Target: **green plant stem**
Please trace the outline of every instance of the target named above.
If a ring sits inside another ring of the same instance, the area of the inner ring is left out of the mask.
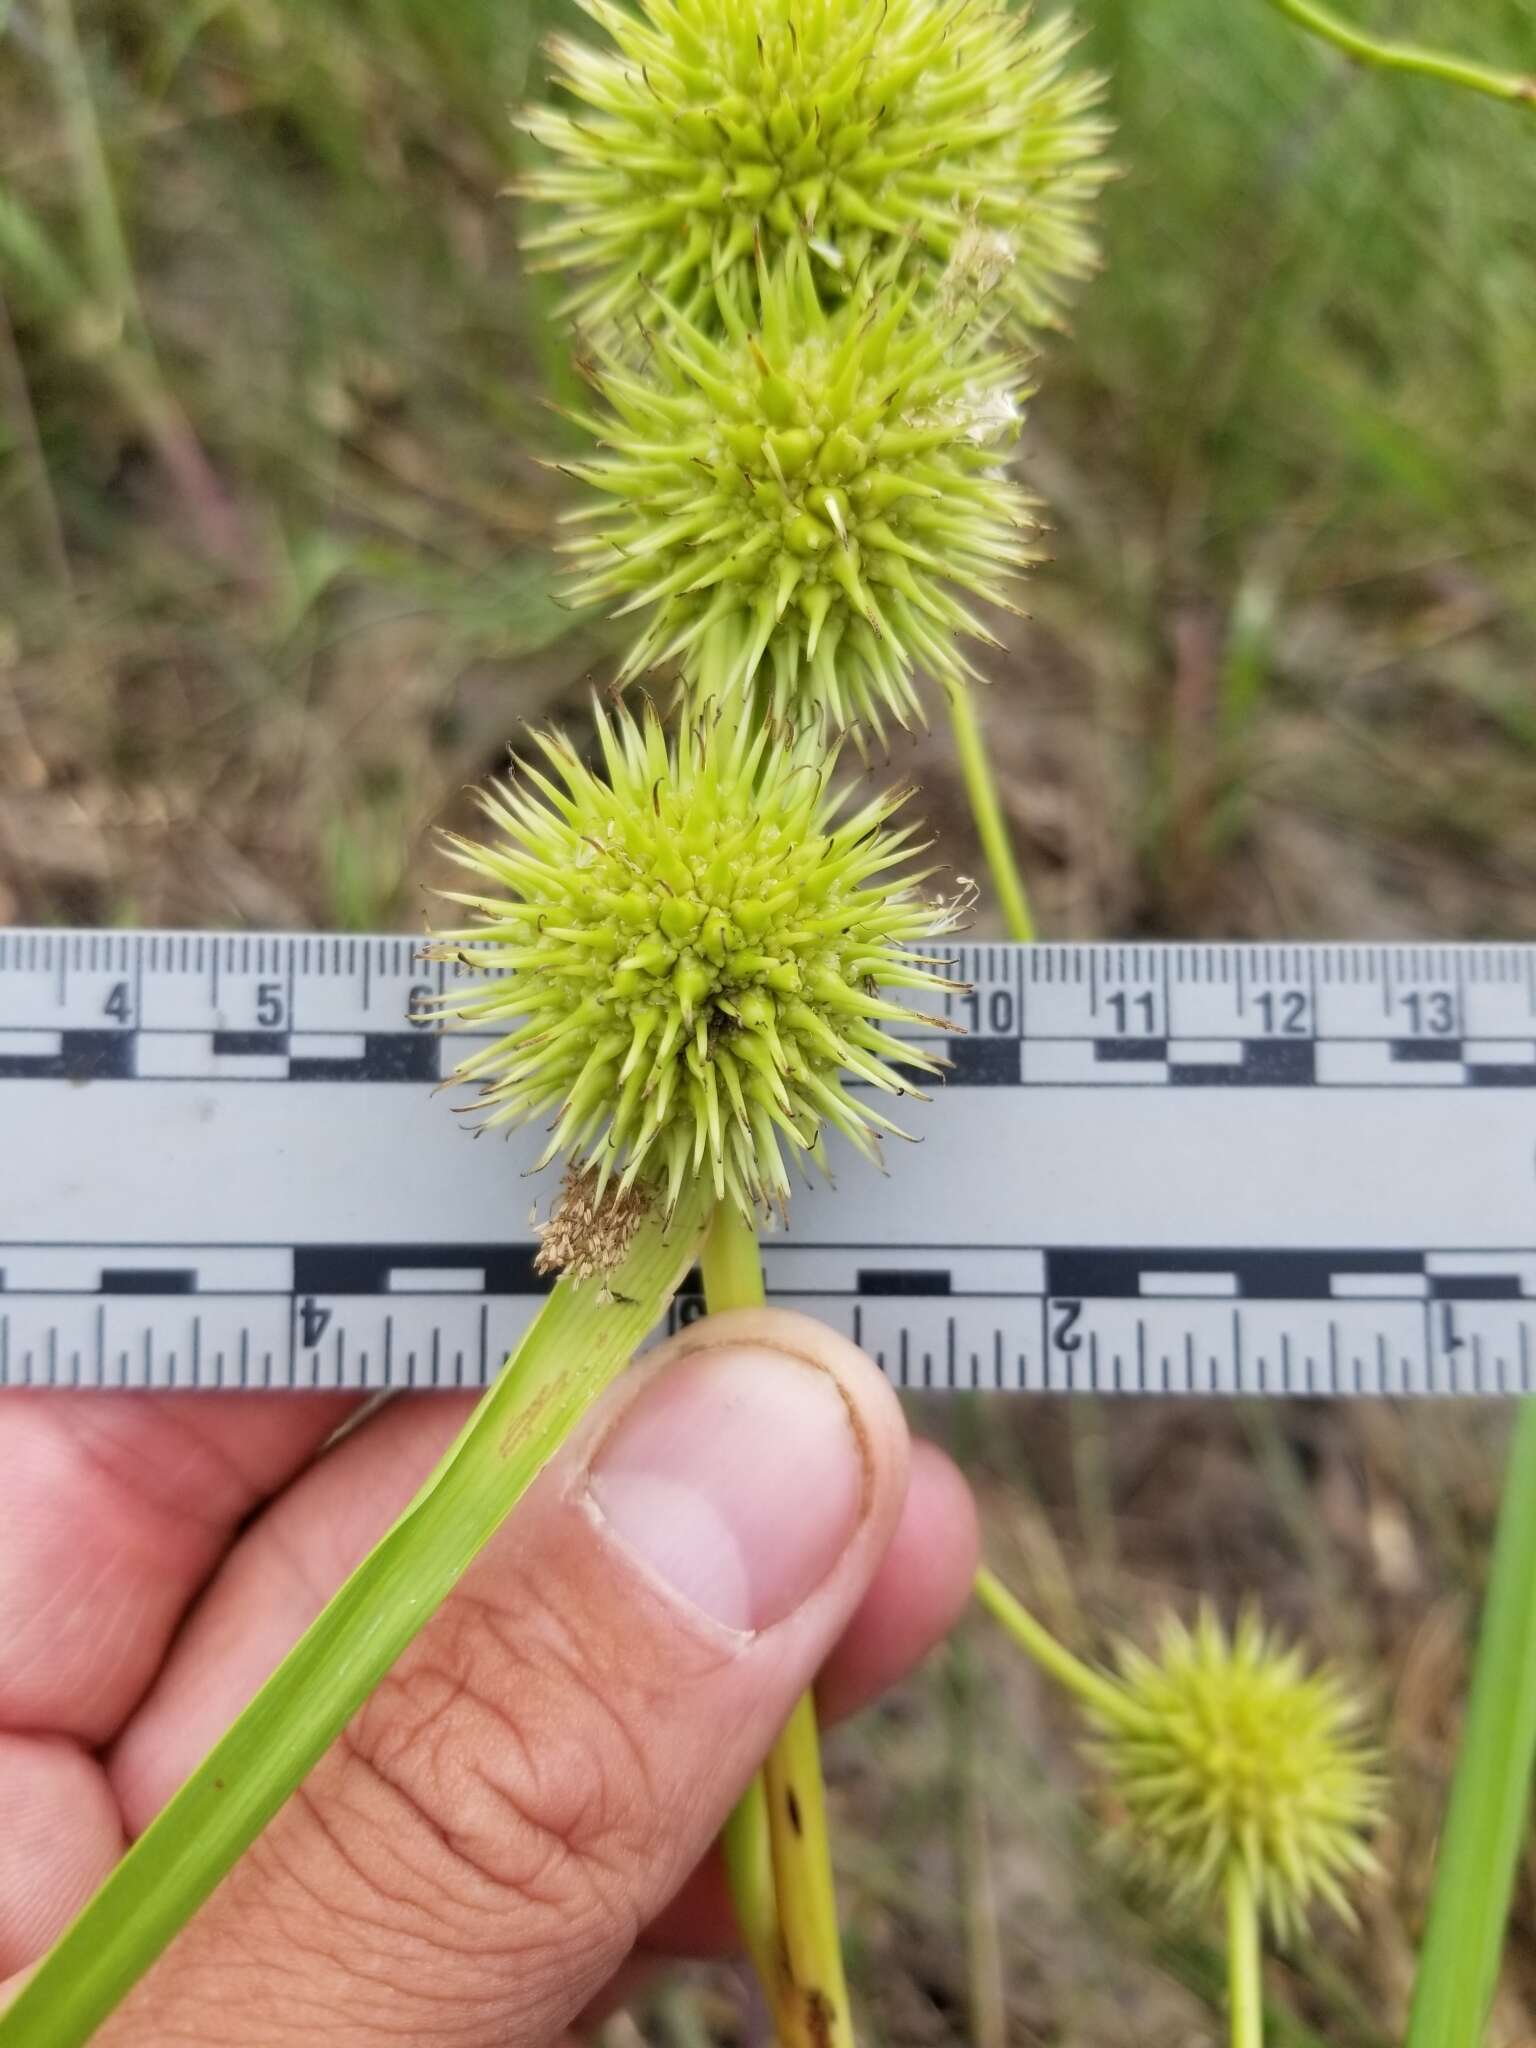
[[[854,2048],[851,2009],[843,1964],[814,1695],[807,1691],[797,1702],[786,1726],[768,1754],[763,1770],[774,1881],[782,1948],[778,2007],[781,2048]]]
[[[253,589],[261,588],[265,575],[237,510],[213,468],[183,407],[168,387],[146,337],[136,329],[126,330],[120,314],[99,299],[32,213],[17,198],[0,187],[0,267],[9,268],[27,297],[28,307],[49,324],[64,353],[93,367],[151,446],[185,510],[188,526],[205,556],[235,570],[239,581]]]
[[[134,272],[79,39],[71,0],[42,0],[41,13],[46,53],[79,203],[81,229],[96,298],[148,348],[149,344]]]
[[[1228,1865],[1225,1887],[1227,1935],[1228,1993],[1231,2048],[1263,2048],[1263,2003],[1259,1916],[1248,1871],[1240,1859],[1234,1857]]]
[[[0,2019],[0,2048],[79,2048],[121,2001],[300,1783],[451,1590],[591,1403],[626,1365],[693,1261],[705,1221],[707,1196],[702,1188],[685,1191],[670,1222],[648,1222],[607,1289],[562,1281],[415,1500],[349,1578],[230,1729],[124,1858]]]
[[[1016,1598],[984,1563],[978,1570],[973,1586],[974,1596],[1022,1649],[1045,1671],[1087,1707],[1118,1722],[1125,1722],[1128,1708],[1120,1688],[1068,1651]]]
[[[703,1244],[700,1260],[706,1306],[711,1313],[764,1306],[765,1295],[760,1256],[753,1228],[733,1205],[722,1202],[717,1206]]]
[[[779,1967],[780,1943],[764,1776],[759,1772],[733,1811],[724,1829],[722,1845],[730,1891],[740,1931],[765,1994],[771,2001]],[[764,1295],[760,1258],[753,1232],[728,1204],[718,1205],[700,1254],[706,1304],[712,1312],[763,1305]]]
[[[1514,1882],[1528,1831],[1532,1769],[1536,1754],[1536,1399],[1520,1407],[1510,1454],[1463,1731],[1439,1850],[1407,2037],[1407,2048],[1480,2048],[1496,1986]]]
[[[741,1936],[766,1999],[772,2001],[780,1966],[780,1932],[774,1880],[765,1777],[759,1770],[729,1816],[722,1837],[722,1850],[733,1908]]]
[[[947,694],[957,754],[976,828],[1009,936],[1020,942],[1034,941],[1036,930],[1027,894],[1018,866],[971,690],[962,684],[948,687]]]
[[[58,594],[68,604],[74,597],[73,579],[64,529],[56,500],[24,366],[16,346],[14,331],[4,293],[0,288],[0,418],[6,421],[25,468],[27,502],[31,512],[35,549]]]
[[[968,2031],[971,2048],[1006,2048],[1008,2032],[1006,1990],[988,1812],[989,1775],[993,1765],[985,1750],[985,1737],[978,1708],[978,1679],[973,1644],[963,1635],[955,1635],[948,1646],[951,1769],[956,1819],[956,1856],[966,1961]]]
[[[724,1854],[737,1918],[776,2022],[782,2048],[852,2048],[851,2010],[842,1960],[814,1699],[808,1692],[799,1702],[756,1779],[731,1816],[724,1833]],[[754,1230],[733,1204],[719,1204],[700,1254],[706,1304],[712,1313],[764,1304],[761,1261]]]
[[[1361,63],[1379,68],[1427,76],[1508,102],[1520,104],[1536,109],[1536,77],[1505,71],[1408,43],[1378,40],[1368,36],[1315,0],[1269,0],[1270,5],[1297,25]]]

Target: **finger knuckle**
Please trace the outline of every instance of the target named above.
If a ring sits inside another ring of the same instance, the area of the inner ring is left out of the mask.
[[[616,1963],[639,1933],[640,1866],[655,1822],[655,1795],[642,1750],[609,1699],[577,1635],[549,1607],[521,1594],[509,1607],[456,1595],[410,1654],[388,1675],[301,1796],[305,1844],[286,1861],[303,1865],[307,1938],[317,1938],[315,1914],[348,1924],[337,1948],[355,1954],[357,1941],[413,1995],[424,1988],[412,1954],[451,1955],[496,1975],[516,1959],[520,1997],[539,1996],[542,1959],[550,1994],[568,1984],[571,1953]]]

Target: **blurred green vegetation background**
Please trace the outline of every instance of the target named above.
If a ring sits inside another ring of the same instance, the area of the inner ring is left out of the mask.
[[[616,629],[565,607],[553,575],[564,426],[543,402],[573,389],[570,337],[517,252],[518,105],[545,87],[541,37],[575,10],[547,0],[0,0],[0,922],[417,926],[441,825],[526,719],[572,716],[609,676]],[[1087,57],[1108,71],[1120,175],[1104,206],[1105,269],[1045,357],[1019,460],[1049,508],[1052,546],[986,695],[990,743],[1048,933],[1536,935],[1536,118],[1431,84],[1358,73],[1254,0],[1079,0]],[[1045,1404],[986,1423],[952,1405],[924,1419],[967,1452],[1001,1565],[1084,1650],[1165,1598],[1248,1594],[1370,1675],[1401,1776],[1383,1883],[1360,1937],[1329,1935],[1274,1974],[1279,2043],[1378,2048],[1401,2012],[1493,1506],[1496,1416],[1336,1409],[1088,1411]],[[1115,1883],[1091,1851],[1066,1722],[980,1633],[837,1749],[851,1934],[872,2030],[883,2040],[1176,2048],[1217,2039],[1210,1950]],[[1362,24],[1536,70],[1536,0],[1354,0]],[[942,737],[898,745],[957,867],[978,857]],[[646,2037],[696,2048],[739,2027],[739,2007],[698,1979],[642,2015]],[[1536,2039],[1536,1945],[1527,1884],[1497,2042]]]
[[[565,486],[538,468],[563,431],[540,401],[571,390],[570,348],[547,283],[519,269],[515,204],[501,196],[524,148],[513,110],[545,84],[540,42],[565,0],[0,0],[0,873],[7,914],[31,919],[394,922],[415,917],[425,828],[521,721],[604,674],[613,628],[573,619],[551,587],[551,534]],[[1086,54],[1110,73],[1122,176],[1104,208],[1105,271],[1045,360],[1021,461],[1050,508],[1056,561],[1034,579],[1035,622],[998,666],[987,715],[1049,929],[1511,933],[1531,929],[1536,706],[1531,695],[1536,121],[1434,84],[1361,75],[1251,0],[1085,0]],[[1531,0],[1400,0],[1366,9],[1372,23],[1519,64],[1536,42]],[[941,749],[923,766],[959,859],[975,859]]]

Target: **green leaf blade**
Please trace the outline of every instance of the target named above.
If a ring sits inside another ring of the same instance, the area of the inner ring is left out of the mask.
[[[607,1290],[561,1281],[508,1363],[409,1507],[352,1574],[248,1706],[95,1894],[0,2019],[0,2048],[79,2048],[110,2015],[264,1828],[433,1614],[596,1398],[625,1367],[693,1263],[707,1218],[708,1196],[697,1188],[684,1191],[670,1220],[645,1223]]]

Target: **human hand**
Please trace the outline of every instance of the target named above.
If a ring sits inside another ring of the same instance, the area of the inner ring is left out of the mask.
[[[932,1446],[912,1445],[887,1383],[849,1343],[802,1317],[755,1309],[702,1321],[638,1363],[601,1402],[334,1747],[99,2038],[102,2048],[282,2048],[323,2037],[332,2048],[545,2043],[663,1957],[736,1945],[714,1837],[799,1695],[816,1676],[823,1715],[843,1716],[901,1675],[946,1631],[966,1599],[977,1556],[974,1513],[960,1474]],[[30,1394],[0,1395],[0,1992],[41,1954],[415,1491],[467,1413],[457,1397],[397,1400],[315,1461],[356,1396]]]

